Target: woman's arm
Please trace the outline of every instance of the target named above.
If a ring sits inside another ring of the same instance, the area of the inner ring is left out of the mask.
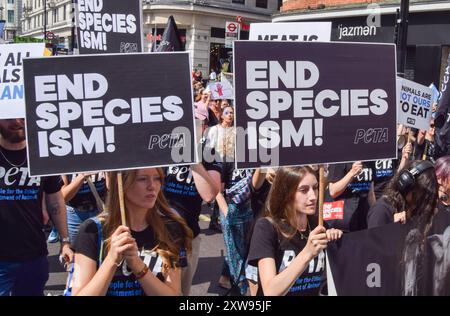
[[[358,174],[362,169],[362,162],[358,161],[353,163],[352,168],[345,176],[338,181],[333,183],[331,181],[329,184],[329,189],[331,197],[334,199],[338,197],[344,192],[348,185],[352,180],[354,176]]]
[[[412,153],[412,143],[408,141],[407,145],[404,146],[402,150],[402,156],[401,161],[397,170],[398,172],[402,170],[405,166],[409,158]]]
[[[77,193],[84,182],[85,178],[85,174],[79,174],[69,183],[67,176],[63,175],[62,178],[64,183],[61,190],[65,203],[68,203]]]
[[[206,202],[212,202],[215,198],[219,192],[220,187],[221,183],[221,176],[218,171],[212,170],[207,171],[202,164],[191,165],[191,168],[196,188],[202,198]]]
[[[75,258],[75,265],[72,291],[73,295],[84,296],[102,296],[106,295],[109,286],[113,278],[118,265],[124,257],[124,254],[131,249],[138,249],[134,238],[132,238],[129,227],[123,226],[119,226],[114,232],[111,237],[110,249],[105,259],[97,271],[97,262],[94,260],[80,253],[76,253]],[[84,231],[80,231],[79,234],[84,234]],[[137,257],[137,250],[135,254]],[[82,240],[80,236],[78,237]]]
[[[112,280],[117,267],[115,263],[110,260],[107,256],[98,270],[96,261],[80,253],[75,253],[75,266],[73,278],[72,296],[105,296]]]
[[[285,270],[277,274],[275,261],[274,258],[263,258],[258,261],[259,274],[264,295],[269,296],[282,296],[286,294],[298,278],[305,270],[308,266],[310,261],[316,257],[320,252],[322,250],[326,248],[327,242],[327,236],[325,228],[322,226],[318,226],[311,232],[306,246],[292,261]]]
[[[259,190],[262,186],[266,178],[266,172],[263,172],[260,167],[257,170],[256,168],[254,175],[253,173],[252,182],[252,186],[255,190]]]
[[[228,205],[222,193],[219,193],[216,197],[216,201],[218,205],[220,210],[224,215],[226,217],[228,213]]]
[[[149,270],[143,277],[138,280],[140,283],[146,295],[151,296],[181,296],[181,268],[176,269],[169,269],[168,273],[165,276],[165,282],[163,282],[159,279]],[[129,265],[135,275],[139,273],[145,268],[145,263],[137,256],[134,263]]]

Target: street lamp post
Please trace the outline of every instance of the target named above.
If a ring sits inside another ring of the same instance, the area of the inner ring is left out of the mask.
[[[408,27],[409,4],[409,0],[401,0],[401,3],[399,17],[397,21],[397,32],[396,36],[397,52],[397,72],[400,77],[404,77],[406,59]]]
[[[3,18],[3,13],[4,7],[2,6],[0,6],[0,14],[1,12],[0,19],[0,23],[2,23],[6,24],[6,20],[5,22]],[[3,36],[4,30],[4,25],[0,28],[1,30],[0,39],[2,39],[5,37]]]
[[[46,42],[47,38],[47,30],[46,32],[47,24],[47,0],[42,1],[44,2],[44,8],[44,42]]]

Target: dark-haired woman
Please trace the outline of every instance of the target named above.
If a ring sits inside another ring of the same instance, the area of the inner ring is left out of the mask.
[[[96,223],[91,220],[84,222],[81,227],[75,242],[75,266],[72,284],[72,295],[106,296],[177,295],[181,295],[181,273],[182,259],[180,254],[186,249],[190,252],[192,233],[185,223],[168,205],[163,195],[161,188],[164,175],[160,168],[148,168],[123,172],[123,184],[127,226],[121,225],[121,218],[119,204],[119,196],[117,186],[117,172],[111,173],[109,185],[110,189],[107,200],[107,210],[99,215],[102,228],[102,240],[100,248],[98,243],[99,233]]]
[[[323,281],[323,275],[325,267],[325,256],[323,251],[329,241],[339,239],[342,235],[342,231],[334,229],[327,230],[322,226],[314,227],[314,217],[316,210],[318,191],[318,184],[314,169],[307,167],[297,167],[295,168],[279,168],[277,172],[269,194],[267,206],[268,210],[267,217],[258,219],[253,232],[249,255],[249,264],[258,267],[258,295],[280,296],[285,295],[318,295]]]
[[[412,218],[418,220],[422,228],[427,230],[434,214],[438,198],[438,185],[434,168],[432,162],[416,160],[418,161],[407,162],[404,169],[396,174],[389,183],[384,195],[370,208],[368,215],[368,228],[371,228],[395,222],[401,222],[403,223]],[[409,173],[411,178],[411,185],[407,187],[401,186],[399,180],[405,173]]]

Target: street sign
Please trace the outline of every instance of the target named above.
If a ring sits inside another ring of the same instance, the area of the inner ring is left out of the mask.
[[[55,38],[55,34],[53,32],[49,31],[46,33],[46,38],[49,40],[53,40]]]
[[[234,41],[238,39],[239,39],[239,23],[235,22],[231,22],[227,21],[226,23],[225,34],[225,47],[228,48],[232,48],[233,42]]]

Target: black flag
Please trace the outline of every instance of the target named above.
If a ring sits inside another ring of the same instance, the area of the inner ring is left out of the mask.
[[[173,16],[170,16],[163,34],[160,44],[156,50],[157,52],[176,51],[184,51],[184,47],[181,41],[178,29]]]
[[[435,159],[450,154],[450,117],[449,113],[450,105],[450,88],[449,84],[450,74],[450,53],[447,62],[447,66],[445,69],[442,85],[441,91],[441,95],[438,106],[435,118],[436,133],[435,138],[435,143],[436,147],[435,154]]]

